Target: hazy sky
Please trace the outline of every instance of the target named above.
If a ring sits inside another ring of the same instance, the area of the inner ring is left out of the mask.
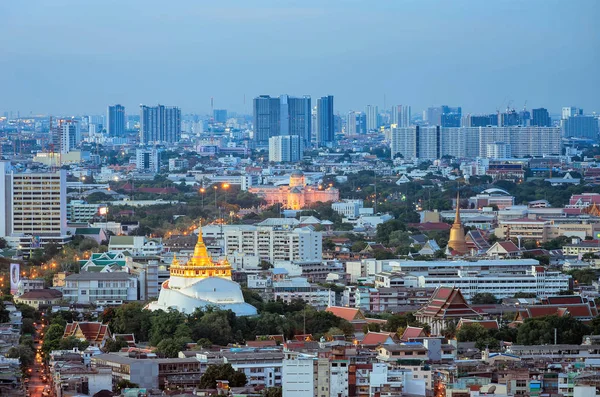
[[[20,110],[21,114],[53,112],[67,114],[104,113],[107,104],[124,103],[129,113],[137,112],[139,103],[177,105],[185,112],[208,113],[212,96],[217,107],[251,114],[253,97],[260,94],[335,95],[335,111],[362,110],[368,104],[385,105],[411,104],[415,113],[431,105],[461,105],[464,113],[492,112],[511,101],[514,108],[545,106],[554,114],[563,106],[580,106],[587,112],[600,111],[600,0],[482,0],[478,1],[328,0],[287,1],[283,0],[212,0],[38,0],[18,1],[0,0],[0,112]]]

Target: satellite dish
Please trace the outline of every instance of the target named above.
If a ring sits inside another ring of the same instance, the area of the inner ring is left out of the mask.
[[[492,386],[488,389],[487,394],[494,394],[495,390],[496,390],[496,386],[494,385]]]

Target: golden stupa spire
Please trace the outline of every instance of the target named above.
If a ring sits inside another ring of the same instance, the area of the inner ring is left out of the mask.
[[[456,206],[456,210],[455,219],[450,231],[450,237],[448,243],[448,247],[461,254],[468,252],[467,248],[465,236],[460,217],[460,194],[461,193],[457,192]]]
[[[190,264],[196,266],[212,266],[212,260],[208,253],[207,248],[203,240],[202,228],[201,224],[198,229],[198,239],[195,247],[193,256],[190,261]]]

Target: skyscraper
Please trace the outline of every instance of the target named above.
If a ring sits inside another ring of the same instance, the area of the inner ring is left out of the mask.
[[[158,173],[160,169],[160,157],[158,151],[155,149],[147,149],[149,150],[141,149],[136,149],[136,170],[143,172],[147,172]]]
[[[334,141],[334,126],[333,103],[333,95],[321,97],[317,101],[317,120],[318,124],[317,133],[317,146],[330,146]]]
[[[107,127],[108,127],[107,131],[109,136],[117,137],[121,137],[125,135],[126,126],[125,119],[125,107],[119,104],[115,104],[117,105],[108,106],[107,115],[107,121],[108,119]]]
[[[409,127],[411,123],[411,117],[412,119],[411,110],[411,106],[403,105],[398,105],[393,107],[392,112],[392,117],[391,124],[395,124],[399,127]]]
[[[179,142],[181,135],[181,110],[177,107],[169,107],[161,105],[154,107],[140,105],[140,142],[143,144],[159,142],[171,143],[175,143]]]
[[[551,125],[551,119],[549,115],[548,110],[544,108],[540,108],[538,109],[532,109],[532,114],[531,125],[533,126],[550,127]]]
[[[311,100],[310,96],[298,97],[293,97],[286,95],[282,95],[278,98],[271,97],[267,95],[262,95],[254,99],[254,127],[256,144],[261,146],[268,145],[270,137],[277,136],[298,136],[302,139],[304,146],[310,145],[310,139],[312,119],[311,114]]]
[[[55,150],[60,152],[61,154],[65,154],[71,152],[79,145],[81,138],[79,123],[76,120],[68,119],[66,120],[60,120],[58,127],[53,128],[55,136],[53,138],[53,142],[55,146]]]
[[[214,109],[213,112],[213,118],[214,122],[219,123],[226,123],[227,119],[227,110],[225,109]]]
[[[273,98],[268,95],[261,95],[253,99],[254,138],[256,145],[263,146],[267,145],[270,137],[280,135],[280,98]]]
[[[380,125],[380,118],[378,110],[378,107],[375,105],[367,105],[365,113],[366,113],[367,127],[367,132],[371,132],[376,131],[379,129]]]
[[[563,107],[562,110],[561,115],[561,119],[567,119],[570,117],[578,116],[579,115],[583,115],[583,109],[574,107]]]
[[[446,105],[441,106],[428,108],[427,113],[427,121],[430,126],[455,127],[459,127],[461,122],[462,112],[462,107],[450,107]]]
[[[572,116],[562,121],[563,136],[568,137],[583,138],[587,139],[598,140],[599,127],[598,123],[598,119],[592,116],[586,116],[580,115],[578,116]]]
[[[366,133],[366,115],[361,112],[352,111],[348,113],[346,127],[346,135],[358,135]]]

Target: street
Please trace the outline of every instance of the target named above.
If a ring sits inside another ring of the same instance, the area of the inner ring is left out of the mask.
[[[46,397],[51,396],[49,383],[50,382],[48,373],[45,371],[44,362],[41,352],[42,343],[41,343],[43,332],[43,326],[38,323],[36,327],[37,334],[33,340],[40,340],[35,345],[36,354],[34,364],[30,370],[30,376],[27,389],[29,397]],[[45,389],[47,393],[43,393]]]

